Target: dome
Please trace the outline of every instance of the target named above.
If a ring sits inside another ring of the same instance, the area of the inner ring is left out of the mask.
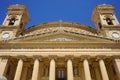
[[[95,29],[91,27],[81,24],[72,22],[49,22],[47,23],[46,23],[35,25],[25,30],[23,34],[25,35],[36,34],[41,33],[45,33],[53,31],[60,31],[60,30],[73,32],[87,34],[92,35],[96,35],[97,33]]]

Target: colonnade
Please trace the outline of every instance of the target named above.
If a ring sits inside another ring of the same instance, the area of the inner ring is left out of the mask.
[[[96,61],[97,59],[99,66],[101,72],[102,80],[110,80],[108,76],[107,70],[105,65],[104,58],[102,57],[97,57]],[[90,70],[89,62],[89,58],[88,57],[84,57],[80,60],[82,60],[83,64],[85,79],[86,80],[92,80]],[[55,79],[56,75],[55,76],[56,72],[56,59],[52,57],[53,58],[50,58],[49,74],[49,80],[55,80],[56,78]],[[41,66],[40,63],[40,59],[39,57],[35,57],[34,60],[34,64],[33,69],[32,76],[31,80],[38,80],[39,67]],[[66,59],[67,69],[67,80],[74,80],[73,70],[73,66],[72,57],[71,59],[70,57]],[[16,72],[14,78],[14,80],[20,80],[21,78],[22,70],[23,68],[24,58],[19,58],[17,65]],[[6,58],[0,57],[0,76],[4,76],[4,72],[5,73],[8,61],[8,59],[9,58],[5,57]],[[117,74],[120,75],[120,60],[119,58],[115,58],[114,60],[117,71]],[[120,80],[120,76],[119,79]]]

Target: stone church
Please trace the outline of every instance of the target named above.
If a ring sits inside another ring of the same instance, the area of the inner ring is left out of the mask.
[[[56,22],[50,22],[32,26],[30,28],[26,29],[25,30],[26,23],[30,20],[28,12],[26,7],[22,5],[13,5],[8,7],[8,11],[4,21],[3,22],[3,23],[0,27],[0,80],[120,80],[120,25],[116,17],[114,10],[114,6],[105,4],[95,6],[93,10],[92,16],[92,20],[94,23],[96,27],[96,29],[93,28],[86,25],[73,22],[64,22],[60,21]]]

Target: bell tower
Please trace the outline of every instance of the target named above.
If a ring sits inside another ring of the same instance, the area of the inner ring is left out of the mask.
[[[115,15],[114,10],[114,6],[110,5],[103,4],[101,5],[97,5],[94,9],[92,16],[92,20],[96,26],[96,27],[98,34],[103,36],[107,38],[115,39],[119,40],[117,39],[120,39],[120,25]]]
[[[0,28],[0,40],[5,40],[14,38],[22,34],[23,31],[25,26],[29,20],[29,17],[28,12],[25,6],[16,4],[16,5],[9,6],[7,9],[8,9],[8,11],[5,19],[1,27]]]

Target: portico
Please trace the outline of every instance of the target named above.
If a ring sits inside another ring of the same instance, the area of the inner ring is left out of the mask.
[[[30,59],[31,60],[29,64],[27,63],[28,66],[32,65],[32,71],[29,73],[28,72],[27,70],[27,74],[32,74],[31,75],[30,79],[35,80],[41,80],[45,78],[45,79],[50,80],[74,80],[79,79],[84,80],[82,79],[88,80],[92,80],[94,78],[96,80],[97,80],[97,76],[100,76],[101,74],[101,79],[105,80],[107,80],[105,79],[110,80],[109,77],[108,73],[109,71],[106,69],[106,65],[104,64],[107,64],[106,59],[100,58],[102,56],[98,57],[90,57],[89,55],[89,58],[85,55],[79,57],[75,57],[70,55],[71,56],[67,56],[59,58],[59,56],[54,56],[53,54],[52,58],[50,55],[48,60],[43,56],[38,56],[34,58]],[[18,60],[15,73],[14,78],[14,80],[17,80],[22,78],[21,74],[25,74],[21,72],[23,72],[24,65],[26,65],[26,62],[28,58],[26,56],[24,60],[23,57],[18,59],[16,55],[16,57]],[[0,63],[0,68],[4,69],[0,71],[2,77],[3,76],[7,76],[5,75],[10,76],[6,74],[8,73],[5,73],[5,71],[8,72],[10,68],[3,68],[10,64],[7,63],[7,64],[3,66],[1,65],[5,64],[2,60]],[[95,66],[94,62],[93,60],[97,60],[98,64],[98,67],[97,67],[100,71],[100,73],[98,74],[94,73],[96,74],[91,74],[91,69],[93,70],[97,69],[95,68],[92,69],[90,65],[91,65],[91,64]],[[119,65],[120,63],[115,60],[119,60],[117,57],[116,59],[111,57],[112,58],[114,63],[113,65],[116,65],[116,67],[119,67],[118,63]],[[117,74],[115,75],[119,77],[118,74],[119,76],[119,71],[116,71]],[[44,62],[45,58],[46,59],[48,64],[47,64],[43,64],[47,62],[46,61]],[[44,74],[44,73],[48,74],[46,77]],[[26,79],[27,79],[28,75],[25,75]],[[84,74],[84,78],[83,79],[82,75],[83,74]],[[0,59],[3,60],[2,56]],[[47,67],[50,67],[48,68],[48,72],[47,70]],[[83,70],[83,72],[79,70],[83,69],[81,70]],[[77,65],[76,62],[80,62],[78,63]],[[83,63],[81,64],[83,65],[79,64],[80,63]],[[83,67],[81,68],[80,66],[82,66]],[[46,67],[45,67],[46,65],[48,66]],[[9,58],[8,61],[10,60]],[[78,68],[75,67],[77,66]],[[111,70],[111,74],[112,72]],[[80,74],[81,72],[82,74]],[[12,56],[11,57],[12,59]],[[92,64],[91,62],[92,61]],[[31,63],[32,62],[34,63]],[[115,70],[115,67],[114,68]],[[92,77],[93,76],[95,77]]]

